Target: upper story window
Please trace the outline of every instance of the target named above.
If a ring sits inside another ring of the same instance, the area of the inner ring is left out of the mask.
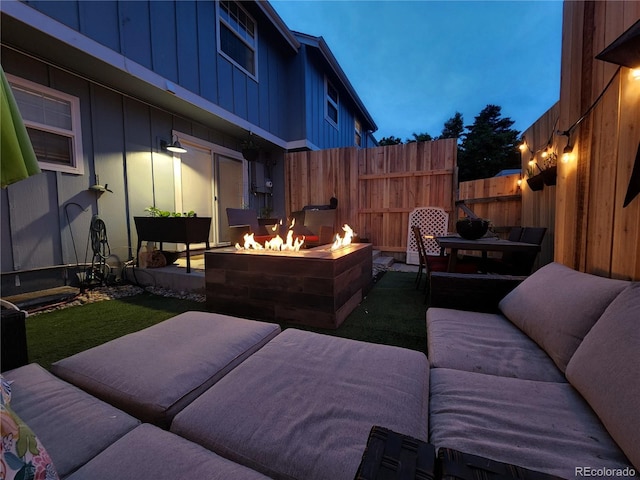
[[[362,127],[360,121],[357,119],[355,119],[354,122],[355,137],[354,142],[356,146],[362,146]]]
[[[329,80],[325,76],[325,94],[326,98],[325,107],[325,118],[336,127],[338,124],[338,112],[339,98],[337,89],[333,86]]]
[[[78,98],[32,82],[7,74],[7,78],[10,84],[41,169],[77,174],[84,174],[80,111],[80,103]]]
[[[218,1],[219,9],[219,38],[218,49],[220,53],[246,72],[253,77],[257,79],[257,31],[255,22],[238,2],[227,0]]]

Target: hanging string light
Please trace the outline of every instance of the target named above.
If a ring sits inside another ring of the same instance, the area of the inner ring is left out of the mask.
[[[592,111],[598,104],[613,82],[618,75],[622,67],[618,67],[607,84],[590,107],[586,110],[584,114],[577,119],[568,129],[563,131],[559,130],[555,133],[558,135],[567,137],[567,143],[564,149],[563,148],[562,162],[566,163],[570,161],[573,148],[572,135],[585,118],[587,118]]]

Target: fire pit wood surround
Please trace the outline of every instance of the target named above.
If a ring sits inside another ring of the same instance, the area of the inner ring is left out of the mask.
[[[208,310],[243,317],[333,329],[338,328],[369,291],[372,281],[372,244],[351,244],[331,252],[328,246],[294,252],[278,252],[247,250],[238,251],[230,248],[216,249],[205,252],[206,303]]]

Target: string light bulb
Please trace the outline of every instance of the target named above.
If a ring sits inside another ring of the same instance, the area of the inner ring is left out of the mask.
[[[564,163],[568,163],[571,159],[573,150],[573,146],[569,143],[563,148],[562,161]]]
[[[634,68],[636,69],[632,69],[631,72],[632,77],[636,80],[640,80],[640,68]]]

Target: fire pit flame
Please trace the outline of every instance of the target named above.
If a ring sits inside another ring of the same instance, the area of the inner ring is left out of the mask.
[[[286,235],[286,241],[278,234],[272,239],[265,241],[264,246],[255,240],[254,233],[244,234],[244,244],[236,243],[234,247],[238,250],[257,250],[280,251],[292,251],[296,252],[300,250],[304,244],[305,236],[294,237],[293,227],[296,220],[293,220]],[[350,245],[355,234],[349,225],[345,224],[342,228],[344,235],[336,234],[334,243],[331,245],[330,250],[333,251],[345,246]],[[277,231],[277,224],[272,228],[273,232]]]
[[[338,234],[336,234],[335,240],[331,248],[332,251],[340,248],[350,244],[354,235],[352,228],[346,223],[342,228],[345,233],[343,237]]]
[[[255,241],[253,233],[244,235],[244,244],[242,247],[238,242],[234,247],[238,250],[247,250],[251,249],[258,250],[281,251],[299,251],[303,244],[305,237],[294,237],[293,227],[295,223],[295,218],[289,227],[289,229],[285,241],[278,235],[271,239],[265,242],[264,246],[261,244]],[[272,227],[273,232],[278,231],[278,225],[277,224]]]

